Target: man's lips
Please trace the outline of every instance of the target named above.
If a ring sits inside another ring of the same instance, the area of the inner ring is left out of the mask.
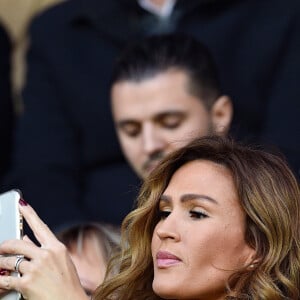
[[[153,170],[159,165],[160,161],[153,161],[153,162],[145,164],[143,168],[144,170],[145,171],[149,173]]]
[[[150,172],[156,167],[160,164],[161,160],[165,157],[165,154],[163,152],[159,152],[152,155],[143,163],[142,168],[144,171],[145,172]]]
[[[159,251],[156,256],[156,263],[158,268],[166,268],[170,266],[172,266],[181,262],[181,259],[180,259],[176,256],[169,252],[165,251]]]

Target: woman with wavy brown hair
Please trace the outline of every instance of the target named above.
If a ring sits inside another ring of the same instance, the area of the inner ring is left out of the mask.
[[[95,299],[218,299],[261,299],[269,300],[290,299],[300,299],[300,198],[299,187],[295,178],[283,160],[276,156],[257,149],[252,149],[218,137],[209,137],[196,140],[186,147],[177,151],[167,158],[161,166],[145,181],[138,199],[138,208],[127,216],[123,224],[123,250],[121,254],[121,271],[116,277],[99,286]],[[231,235],[235,229],[232,220],[222,219],[223,226],[218,227],[220,240],[205,239],[205,247],[200,249],[190,262],[182,250],[187,252],[193,249],[181,248],[175,244],[184,244],[184,239],[199,239],[198,235],[204,236],[208,232],[212,234],[211,229],[222,216],[220,210],[236,220],[238,215],[235,211],[235,207],[226,207],[224,203],[229,194],[231,201],[236,201],[235,205],[240,207],[240,213],[244,216],[239,224],[243,234],[245,245],[236,244],[239,235]],[[199,263],[199,269],[186,275],[182,265],[187,262],[196,263],[203,256],[208,266]],[[210,280],[211,290],[207,286],[206,293],[201,294],[201,282]],[[182,214],[178,213],[178,196],[184,205]],[[197,287],[189,294],[194,282]],[[240,263],[230,262],[239,258]],[[223,256],[226,261],[220,260],[218,256]],[[190,228],[185,222],[193,223]],[[232,247],[236,247],[236,251],[230,251]],[[245,256],[241,258],[240,254],[245,252]],[[157,247],[152,245],[159,244],[157,253]]]
[[[93,296],[94,300],[129,300],[182,299],[221,300],[225,299],[274,300],[285,299],[296,300],[300,299],[300,195],[299,186],[294,176],[282,158],[258,149],[238,144],[231,140],[219,137],[207,137],[198,139],[167,157],[163,162],[146,180],[138,196],[137,208],[128,215],[122,225],[122,249],[120,255],[110,262],[109,269],[120,263],[120,272],[112,277],[108,277],[98,288]],[[65,249],[36,215],[31,207],[22,200],[20,209],[42,246],[40,248],[27,241],[10,241],[2,243],[0,247],[0,254],[23,254],[27,259],[18,264],[18,270],[23,276],[18,278],[1,274],[0,279],[0,289],[18,289],[26,299],[86,300]],[[0,268],[13,271],[16,258],[10,257],[0,258]]]

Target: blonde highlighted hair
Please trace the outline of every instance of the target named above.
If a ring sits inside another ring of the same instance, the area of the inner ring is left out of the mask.
[[[196,139],[186,146],[170,154],[162,163],[144,182],[137,200],[137,208],[126,217],[122,225],[122,249],[118,258],[110,263],[110,269],[116,263],[120,264],[120,272],[112,278],[106,280],[97,290],[93,299],[98,300],[108,300],[112,299],[125,300],[146,300],[162,299],[152,291],[153,267],[151,251],[151,241],[154,228],[159,219],[158,208],[158,200],[166,188],[174,172],[187,162],[197,160],[209,160],[224,166],[230,171],[238,193],[240,203],[246,213],[246,229],[245,238],[248,244],[255,249],[257,254],[253,261],[253,268],[245,268],[236,272],[230,279],[228,283],[228,290],[234,289],[236,297],[228,297],[228,299],[275,300],[289,299],[294,300],[300,299],[300,194],[298,182],[283,158],[256,148],[239,144],[230,139],[213,136]]]

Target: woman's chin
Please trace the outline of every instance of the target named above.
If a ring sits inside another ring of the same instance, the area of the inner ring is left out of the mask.
[[[164,299],[175,299],[179,296],[178,295],[174,295],[176,294],[173,285],[167,285],[169,286],[163,285],[160,283],[156,283],[154,281],[152,287],[155,294]]]

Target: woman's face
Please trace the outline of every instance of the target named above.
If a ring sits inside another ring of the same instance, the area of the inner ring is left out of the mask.
[[[237,269],[244,266],[250,262],[255,252],[245,241],[245,214],[240,205],[236,189],[229,171],[223,166],[205,160],[191,161],[184,165],[175,172],[161,198],[159,203],[161,218],[154,230],[152,241],[152,252],[154,268],[153,290],[161,297],[167,299],[224,299],[226,282],[231,274]]]

